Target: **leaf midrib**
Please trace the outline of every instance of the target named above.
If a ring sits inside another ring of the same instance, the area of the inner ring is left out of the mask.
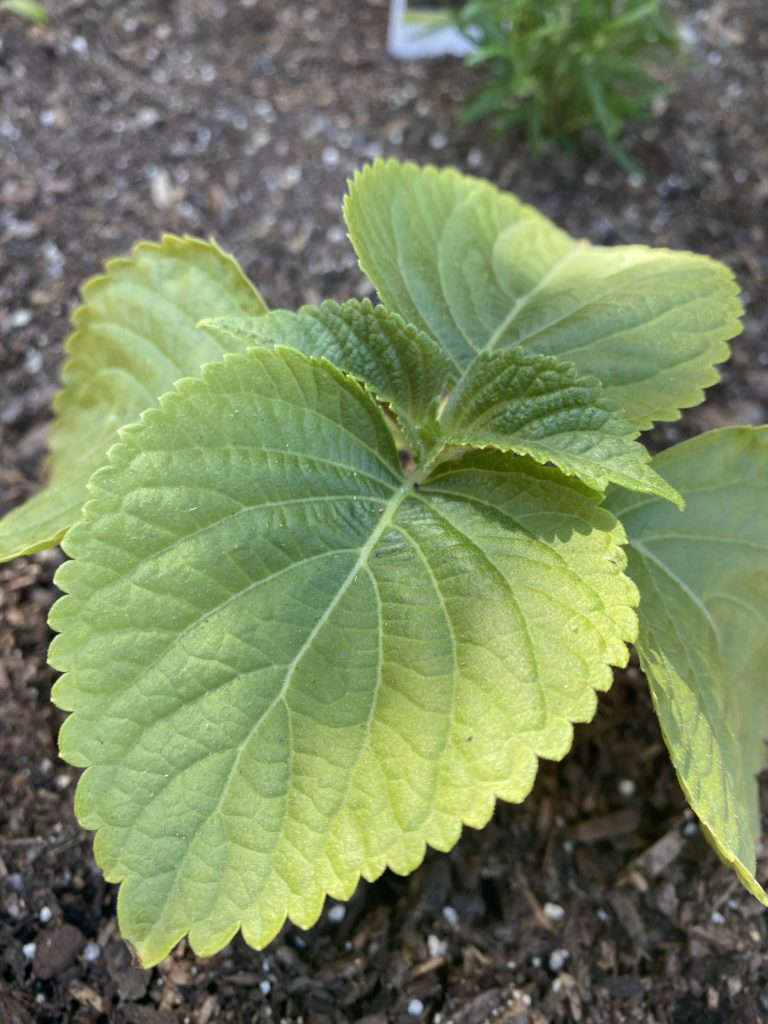
[[[211,819],[220,813],[228,794],[230,785],[238,770],[242,759],[253,737],[266,719],[281,701],[285,703],[289,724],[291,719],[291,711],[285,699],[295,670],[359,573],[368,567],[368,560],[382,536],[391,525],[404,500],[412,491],[412,482],[406,479],[385,505],[379,520],[366,542],[360,549],[354,564],[286,670],[286,675],[281,688],[253,725],[239,745],[238,751],[221,789],[220,797],[214,807],[199,824],[198,831],[202,831]],[[161,908],[167,904],[191,848],[190,843],[173,871],[173,879],[161,904]]]

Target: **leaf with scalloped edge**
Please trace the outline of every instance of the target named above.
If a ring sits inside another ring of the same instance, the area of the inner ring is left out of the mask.
[[[152,405],[181,377],[198,373],[202,364],[237,348],[230,343],[218,342],[196,326],[201,317],[216,315],[259,315],[267,310],[263,300],[232,257],[224,253],[214,242],[165,235],[159,244],[143,242],[135,246],[129,259],[113,259],[106,264],[105,273],[88,281],[82,291],[84,303],[73,315],[74,332],[65,344],[68,358],[62,369],[62,388],[53,405],[57,414],[50,433],[49,482],[45,488],[0,520],[0,561],[55,545],[78,518],[87,496],[86,484],[93,472],[105,463],[107,450],[117,440],[117,430]]]
[[[629,572],[640,590],[638,650],[669,751],[685,795],[720,855],[736,872],[744,886],[766,906],[768,897],[755,878],[755,848],[761,835],[756,775],[765,765],[764,739],[768,732],[768,428],[736,427],[713,431],[669,449],[654,459],[655,468],[686,498],[686,511],[682,515],[658,500],[617,491],[609,497],[609,506],[623,521],[629,536]]]
[[[435,414],[441,392],[457,376],[451,362],[434,340],[403,321],[401,317],[369,302],[352,300],[341,305],[328,299],[319,306],[304,306],[297,312],[278,310],[261,317],[244,319],[228,318],[205,321],[200,325],[222,341],[233,340],[242,351],[253,345],[285,345],[317,358],[323,358],[366,384],[380,400],[388,403],[408,440],[418,452],[432,446],[437,428]]]
[[[344,205],[345,219],[362,268],[386,305],[443,344],[459,368],[465,368],[478,353],[517,346],[573,362],[581,373],[597,377],[631,423],[645,429],[655,420],[677,419],[680,409],[700,403],[703,389],[719,380],[714,366],[729,357],[728,340],[740,332],[738,288],[728,267],[703,255],[637,246],[599,247],[574,240],[540,213],[487,182],[446,170],[379,160],[355,174]]]
[[[59,737],[63,758],[84,768],[75,806],[83,826],[96,830],[95,854],[108,880],[122,883],[118,906],[121,931],[147,965],[159,961],[185,933],[198,954],[212,954],[241,929],[248,943],[263,947],[288,917],[305,928],[318,919],[326,895],[347,899],[361,876],[373,880],[388,866],[405,874],[421,862],[427,844],[445,851],[457,841],[463,823],[478,828],[488,822],[496,797],[520,802],[531,788],[539,757],[562,758],[572,742],[572,722],[589,720],[636,632],[636,589],[624,574],[623,530],[586,486],[523,457],[485,450],[404,475],[381,407],[354,379],[289,348],[256,348],[211,364],[127,429],[90,485],[93,499],[63,545],[74,560],[61,567],[56,582],[67,594],[53,606],[51,664],[64,671],[53,697],[70,714]]]
[[[477,355],[453,390],[439,421],[445,437],[450,443],[480,447],[490,446],[531,456],[538,462],[551,462],[568,475],[575,475],[588,485],[602,491],[612,482],[632,490],[651,493],[680,504],[680,496],[651,467],[647,450],[634,440],[638,431],[623,419],[617,406],[603,398],[601,385],[595,378],[579,376],[575,366],[550,357],[533,354],[519,348]]]

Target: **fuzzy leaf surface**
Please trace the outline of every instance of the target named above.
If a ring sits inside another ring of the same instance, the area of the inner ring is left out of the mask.
[[[59,737],[63,757],[85,768],[75,806],[82,824],[97,831],[94,850],[108,880],[123,883],[118,903],[121,930],[147,964],[158,962],[187,931],[194,949],[205,956],[221,948],[240,927],[249,943],[263,947],[287,917],[306,928],[318,918],[326,895],[349,898],[359,878],[375,879],[387,866],[406,874],[423,859],[426,843],[445,851],[457,841],[463,823],[479,828],[489,820],[496,797],[519,802],[530,791],[539,757],[562,758],[572,742],[572,722],[589,720],[636,630],[636,589],[624,574],[623,529],[585,485],[525,458],[487,450],[439,465],[419,480],[404,475],[382,409],[356,381],[291,349],[256,348],[209,365],[129,428],[91,484],[93,499],[64,543],[73,560],[60,568],[56,583],[67,593],[53,608],[51,663],[64,672],[53,699],[70,714]]]
[[[715,430],[678,445],[654,458],[655,467],[687,500],[683,515],[658,500],[619,492],[612,495],[608,505],[621,517],[629,536],[629,571],[640,591],[638,653],[649,682],[659,720],[683,790],[719,853],[753,895],[768,906],[768,897],[755,878],[755,849],[760,833],[756,775],[765,764],[764,740],[768,729],[768,427]]]
[[[597,379],[579,376],[575,366],[550,357],[526,353],[522,348],[477,355],[452,392],[440,420],[446,440],[457,445],[489,446],[530,456],[540,463],[552,462],[568,475],[574,475],[600,491],[615,482],[629,489],[651,493],[679,502],[679,495],[650,467],[650,458],[645,448],[634,440],[638,431],[623,419],[617,406],[604,398]]]
[[[180,378],[198,373],[202,364],[234,349],[231,342],[218,342],[196,326],[202,317],[216,315],[260,315],[267,308],[234,259],[211,242],[165,235],[160,244],[139,243],[128,258],[108,261],[104,274],[91,279],[83,288],[84,304],[73,313],[74,332],[65,344],[68,357],[62,369],[62,389],[54,404],[56,415],[50,434],[49,483],[45,488],[0,520],[0,562],[54,545],[79,517],[87,495],[86,483],[95,470],[105,463],[107,450],[117,440],[117,430],[152,405]]]
[[[451,362],[435,341],[381,306],[375,307],[368,301],[349,301],[341,305],[329,300],[318,307],[304,306],[297,313],[278,309],[263,317],[244,319],[225,318],[206,322],[204,328],[223,341],[235,342],[241,351],[252,345],[286,345],[313,357],[324,359],[367,384],[379,399],[389,404],[405,435],[418,451],[433,439],[436,429],[435,412],[442,389],[456,376]]]
[[[728,358],[727,340],[740,332],[738,290],[728,267],[707,257],[640,246],[599,247],[576,241],[535,210],[488,183],[456,172],[379,160],[355,175],[344,207],[349,233],[363,269],[387,306],[438,340],[462,369],[479,353],[517,346],[573,362],[581,373],[597,377],[631,423],[645,429],[654,420],[677,419],[680,409],[700,403],[703,389],[719,380],[714,365]]]

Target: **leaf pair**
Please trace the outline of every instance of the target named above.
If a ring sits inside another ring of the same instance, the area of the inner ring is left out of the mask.
[[[287,917],[304,926],[316,920],[326,894],[346,898],[359,878],[415,868],[428,845],[448,850],[465,824],[483,825],[497,797],[521,801],[532,785],[538,758],[565,755],[575,721],[586,721],[635,638],[675,764],[694,807],[746,884],[764,899],[754,878],[755,790],[764,700],[759,669],[763,639],[768,441],[765,430],[718,431],[649,463],[634,438],[638,427],[696,400],[737,326],[734,284],[724,267],[699,257],[639,249],[597,250],[573,242],[537,213],[482,183],[448,172],[378,163],[354,181],[345,208],[354,245],[388,309],[357,302],[270,313],[221,252],[201,243],[166,240],[163,250],[142,248],[87,294],[60,408],[61,473],[83,438],[79,423],[127,422],[181,375],[195,373],[127,428],[88,487],[93,498],[63,544],[73,559],[59,570],[51,663],[63,671],[54,699],[71,712],[60,735],[62,756],[85,769],[78,791],[77,814],[96,834],[95,853],[109,880],[121,882],[120,926],[146,963],[156,962],[186,933],[201,954],[217,951],[240,927],[255,946],[267,943]],[[738,517],[751,558],[731,555],[729,527]],[[81,399],[94,395],[94,419],[78,420]],[[685,514],[663,499],[679,494],[689,502]],[[642,495],[613,488],[604,506],[601,493],[612,480]],[[414,463],[403,470],[398,448],[406,445]],[[74,519],[75,497],[56,530]],[[102,431],[95,463],[111,442]]]

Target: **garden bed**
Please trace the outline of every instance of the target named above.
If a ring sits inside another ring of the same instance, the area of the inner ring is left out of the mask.
[[[0,512],[14,505],[35,487],[67,321],[80,282],[107,257],[165,229],[209,235],[237,254],[273,306],[366,293],[340,220],[339,203],[350,171],[379,153],[460,166],[516,191],[572,232],[606,244],[642,242],[708,252],[731,265],[745,289],[748,315],[731,364],[705,407],[654,433],[657,447],[714,425],[765,422],[768,399],[768,151],[764,128],[768,13],[760,1],[674,7],[693,45],[693,58],[659,121],[631,133],[626,143],[648,177],[629,182],[608,158],[531,157],[513,140],[495,140],[477,127],[458,127],[457,111],[475,79],[450,60],[419,64],[393,62],[384,51],[389,3],[186,0],[175,5],[51,0],[52,23],[39,30],[5,14],[0,30]],[[71,812],[76,772],[56,760],[55,737],[61,718],[48,701],[52,675],[45,665],[52,577],[59,555],[44,553],[0,568],[0,1021],[72,1022],[349,1021],[457,1021],[753,1024],[768,1016],[767,924],[765,914],[718,862],[684,808],[642,680],[634,669],[622,674],[564,763],[543,765],[533,794],[522,807],[501,806],[487,830],[466,833],[450,856],[433,854],[409,880],[390,875],[360,888],[346,909],[330,908],[310,934],[290,927],[261,955],[237,940],[219,956],[200,961],[182,947],[155,970],[139,971],[115,932],[115,888],[105,884]]]

